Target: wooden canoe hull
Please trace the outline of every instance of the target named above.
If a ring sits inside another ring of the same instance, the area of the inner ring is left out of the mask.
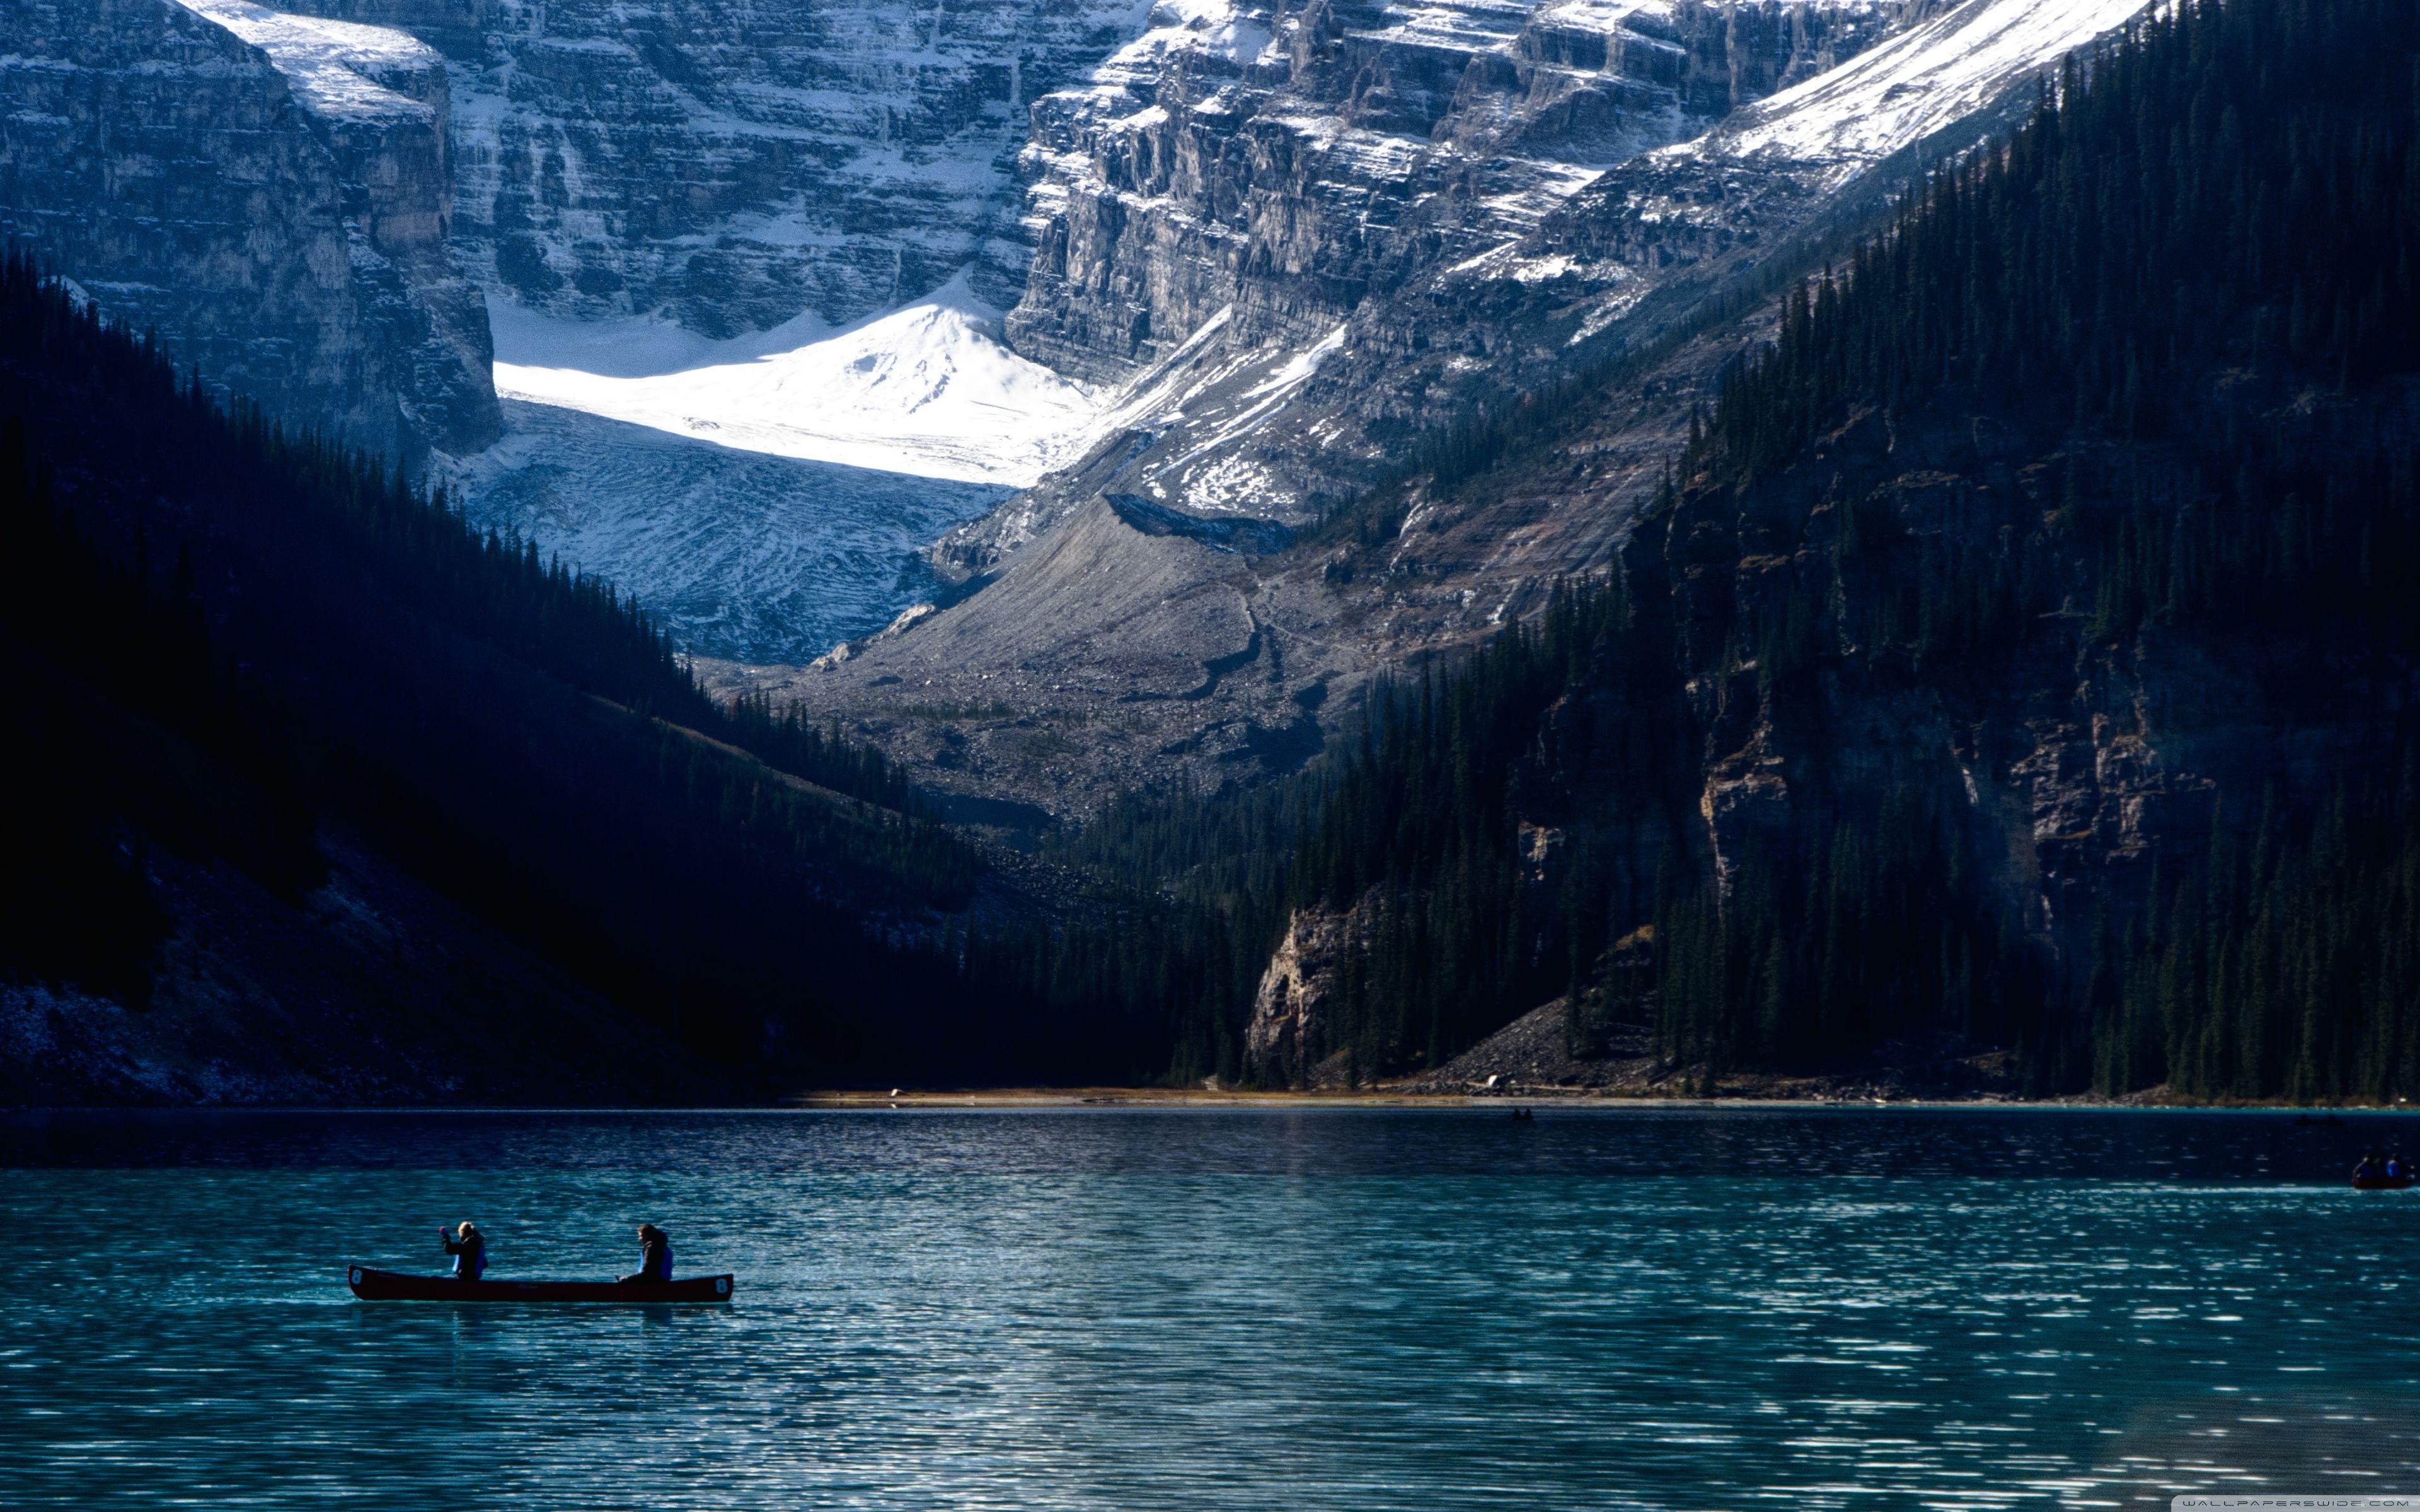
[[[471,1283],[445,1276],[408,1274],[355,1266],[348,1269],[348,1287],[359,1300],[463,1303],[547,1303],[644,1304],[729,1303],[735,1290],[735,1277],[729,1274],[686,1278],[660,1283],[542,1280],[482,1280]]]
[[[2408,1190],[2415,1184],[2413,1178],[2406,1176],[2394,1177],[2379,1176],[2353,1179],[2352,1185],[2357,1190],[2372,1191],[2379,1190]]]

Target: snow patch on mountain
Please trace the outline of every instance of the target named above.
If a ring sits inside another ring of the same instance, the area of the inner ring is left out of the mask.
[[[442,58],[431,48],[405,33],[392,28],[285,13],[241,0],[177,0],[183,8],[209,21],[263,52],[310,110],[322,117],[370,119],[390,116],[430,118],[431,107],[378,83],[380,72],[442,69]]]
[[[1845,182],[1872,162],[1930,137],[1978,111],[2025,71],[2046,65],[2110,32],[2147,8],[2146,0],[1969,0],[1844,64],[1753,106],[1707,137],[1663,150],[1668,154],[1833,162],[1829,182]]]
[[[721,342],[706,340],[664,321],[581,325],[500,305],[493,309],[498,392],[509,397],[579,410],[743,451],[939,479],[1025,487],[1078,453],[1104,407],[1104,396],[1013,353],[999,341],[1001,314],[970,292],[963,274],[923,300],[835,332],[808,315],[768,332]]]
[[[635,592],[685,651],[752,663],[801,663],[843,641],[869,634],[938,590],[922,549],[949,528],[993,509],[1011,493],[1004,487],[752,454],[557,407],[507,400],[504,440],[481,455],[448,461],[444,477],[475,523],[538,541],[541,550]]]
[[[1268,49],[1274,36],[1268,16],[1255,8],[1236,5],[1233,0],[1155,0],[1141,8],[1139,34],[1092,69],[1086,82],[1061,93],[1113,96],[1139,85],[1150,93],[1178,57],[1207,54],[1239,66],[1254,62]]]

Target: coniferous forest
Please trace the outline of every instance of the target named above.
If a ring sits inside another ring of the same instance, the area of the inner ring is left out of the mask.
[[[25,801],[9,805],[3,948],[13,975],[141,999],[169,923],[144,875],[155,849],[226,865],[291,899],[321,878],[323,835],[358,837],[698,1051],[730,1067],[779,1066],[785,1057],[859,1065],[954,1001],[949,972],[884,940],[880,920],[967,906],[983,866],[964,845],[915,812],[903,781],[877,758],[752,704],[720,709],[703,696],[639,608],[606,585],[541,560],[534,547],[473,530],[447,503],[340,449],[282,435],[254,411],[227,415],[129,335],[103,328],[15,261],[0,271],[0,548],[11,747],[33,757]]]
[[[1177,1072],[1233,1072],[1256,973],[1296,909],[1352,922],[1320,1042],[1259,1073],[1283,1080],[1341,1054],[1357,1076],[1432,1067],[1518,1013],[1564,995],[1575,1045],[1629,1026],[1708,1084],[1730,1069],[1808,1066],[1894,1037],[1929,1033],[2011,1048],[2032,1090],[2308,1098],[2401,1096],[2420,1081],[2420,756],[2411,717],[2420,538],[2414,486],[2420,306],[2412,250],[2420,236],[2420,16],[2382,0],[2187,4],[2066,68],[2011,139],[1939,172],[1873,239],[1787,296],[1771,346],[1730,371],[1608,579],[1569,583],[1544,613],[1462,663],[1380,690],[1361,729],[1287,797],[1256,795],[1250,825],[1194,798],[1114,810],[1081,845],[1166,883],[1179,950],[1216,965],[1158,995],[1147,968],[1108,991],[1158,1006]]]
[[[219,408],[129,334],[102,329],[21,261],[0,270],[0,610],[12,746],[34,754],[33,801],[11,806],[0,947],[11,974],[140,1001],[171,923],[144,877],[147,846],[209,857],[287,897],[318,885],[329,834],[358,836],[699,1052],[756,1077],[1291,1082],[1321,1061],[1361,1079],[1435,1067],[1519,1014],[1559,1000],[1575,1051],[1640,1035],[1704,1087],[1739,1069],[1806,1067],[1909,1035],[2009,1049],[2029,1089],[2252,1098],[2391,1098],[2420,1086],[2420,505],[2419,12],[2398,0],[2192,0],[2065,68],[2014,135],[1941,169],[1855,252],[1784,297],[1771,341],[1730,370],[1607,575],[1572,582],[1487,646],[1385,681],[1307,772],[1248,791],[1137,795],[1044,847],[1079,901],[1039,902],[931,815],[899,770],[791,709],[708,701],[638,605],[344,450]],[[1345,942],[1315,1041],[1275,1061],[1248,1055],[1248,1021],[1271,952],[1304,920],[1329,920]],[[1525,466],[1535,408],[1503,436],[1455,435],[1457,464],[1402,486],[1450,491]],[[1357,572],[1387,498],[1307,540]]]

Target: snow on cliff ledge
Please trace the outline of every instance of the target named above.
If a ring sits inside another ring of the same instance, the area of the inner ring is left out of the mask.
[[[754,336],[712,343],[661,323],[582,324],[553,320],[502,302],[490,303],[497,355],[493,379],[501,395],[571,409],[743,450],[925,477],[1024,486],[1074,457],[1103,405],[1095,393],[1011,352],[996,339],[1001,315],[969,292],[962,274],[923,300],[835,332],[809,316]]]
[[[374,119],[384,117],[431,118],[431,107],[387,86],[380,79],[418,72],[442,76],[442,59],[432,48],[394,28],[280,12],[244,0],[177,0],[183,8],[208,20],[262,52],[313,113],[326,118]]]
[[[1748,107],[1704,138],[1662,149],[1658,156],[1724,156],[1833,164],[1826,186],[1843,182],[1880,159],[1924,140],[1982,109],[2024,78],[2102,38],[2149,8],[2149,0],[1966,0],[1838,67]]]

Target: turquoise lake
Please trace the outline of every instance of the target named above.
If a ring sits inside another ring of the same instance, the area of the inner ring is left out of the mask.
[[[2420,1123],[2383,1115],[2306,1125],[2290,1115],[2035,1111],[1546,1109],[1520,1123],[1497,1109],[1137,1109],[619,1114],[87,1114],[0,1116],[0,1208],[12,1265],[0,1317],[0,1505],[283,1507],[1325,1509],[2164,1506],[2172,1491],[2420,1492],[2420,1193],[2354,1194],[2344,1176],[2365,1147],[2420,1149]],[[346,1262],[437,1272],[436,1227],[468,1217],[490,1234],[493,1275],[609,1276],[635,1267],[634,1223],[666,1227],[682,1273],[737,1273],[734,1306],[588,1310],[355,1303],[342,1286]]]

